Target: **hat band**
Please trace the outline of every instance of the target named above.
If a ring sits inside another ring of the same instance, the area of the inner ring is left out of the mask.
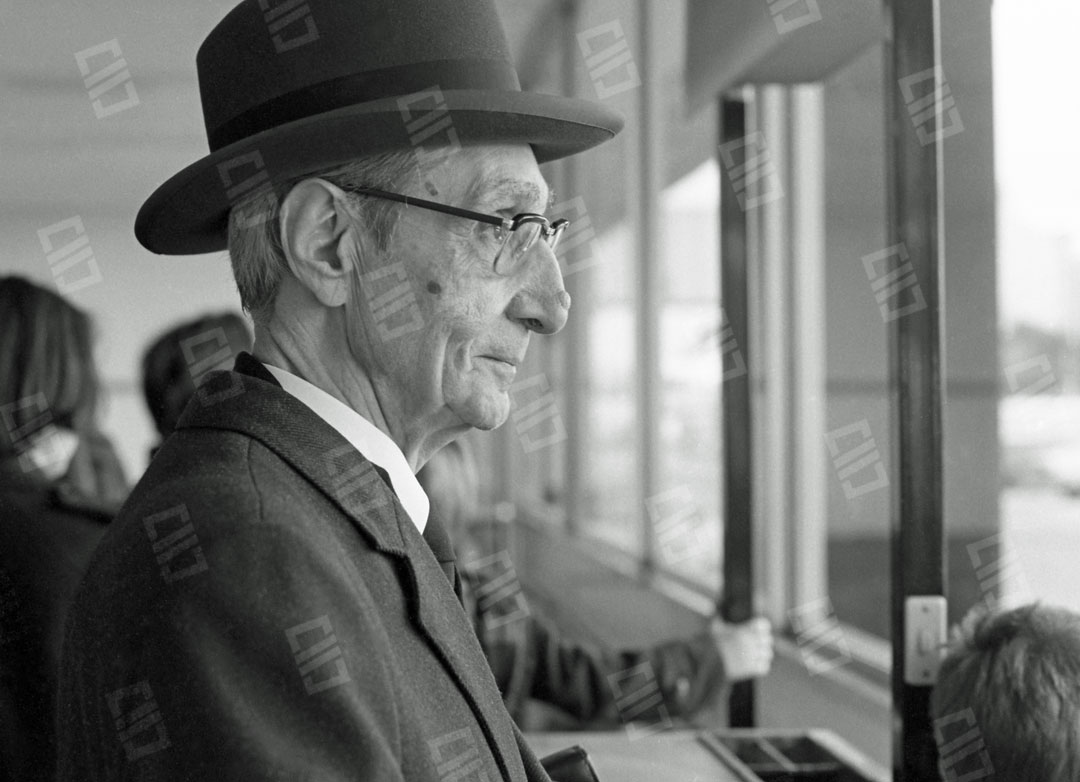
[[[410,110],[406,99],[433,90],[487,90],[520,92],[520,83],[512,62],[491,60],[464,60],[455,59],[422,62],[350,74],[311,85],[280,95],[243,112],[207,131],[210,148],[212,152],[261,132],[287,123],[339,109],[381,99],[400,97],[403,123],[408,123]]]

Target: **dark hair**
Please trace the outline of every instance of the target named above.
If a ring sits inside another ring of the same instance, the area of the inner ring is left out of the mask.
[[[218,314],[205,315],[175,327],[160,336],[147,348],[142,361],[143,392],[149,409],[160,435],[164,438],[172,432],[180,416],[196,389],[197,384],[209,369],[230,369],[237,352],[251,349],[252,339],[246,323],[242,317],[232,312]]]
[[[955,763],[953,778],[978,766],[982,755],[988,772],[982,779],[1014,782],[1074,782],[1080,778],[1080,615],[1064,609],[1033,604],[1006,611],[982,605],[968,614],[956,632],[930,700],[934,718],[943,771]],[[985,743],[983,748],[973,746],[975,740]]]
[[[99,382],[92,352],[92,324],[89,316],[57,294],[20,277],[0,277],[0,457],[22,452],[31,445],[34,435],[51,424],[83,432],[92,424],[99,392]]]

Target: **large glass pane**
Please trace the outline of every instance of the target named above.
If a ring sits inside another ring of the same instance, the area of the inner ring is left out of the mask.
[[[582,514],[579,523],[582,532],[629,551],[639,551],[641,546],[641,514],[637,506],[636,480],[637,412],[635,405],[636,357],[633,251],[629,225],[623,223],[599,236],[597,250],[601,263],[597,277],[603,283],[592,286],[590,299],[587,305],[589,356],[585,388],[579,397],[585,407],[585,475],[582,484]]]
[[[720,430],[721,334],[719,292],[719,247],[718,226],[719,168],[715,160],[708,160],[667,188],[662,196],[662,226],[663,293],[661,314],[660,363],[661,376],[659,473],[661,491],[646,504],[653,526],[658,564],[715,590],[719,587],[720,559]]]
[[[994,4],[996,159],[999,198],[1000,354],[1002,373],[1000,424],[1002,472],[1001,506],[1002,550],[994,551],[991,543],[968,554],[983,594],[1013,603],[1034,598],[1080,610],[1080,582],[1074,560],[1080,545],[1080,218],[1080,149],[1075,142],[1080,130],[1080,105],[1066,77],[1080,70],[1080,56],[1073,39],[1080,20],[1080,7],[1070,0],[1000,0]]]
[[[827,463],[827,590],[834,619],[882,637],[889,635],[889,523],[892,489],[887,480],[891,462],[887,327],[861,259],[886,249],[884,94],[881,46],[876,46],[840,70],[823,85],[826,155],[825,190],[826,265],[825,276],[826,367],[826,432],[820,455]]]

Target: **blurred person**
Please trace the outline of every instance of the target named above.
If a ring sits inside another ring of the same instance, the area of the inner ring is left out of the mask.
[[[617,695],[608,678],[645,664],[652,668],[669,717],[688,717],[716,701],[726,684],[766,675],[771,667],[773,647],[769,620],[760,617],[741,624],[728,624],[715,617],[704,631],[690,638],[674,640],[650,647],[609,652],[564,636],[557,624],[524,605],[524,595],[507,593],[504,582],[509,573],[509,562],[481,555],[469,533],[481,521],[479,468],[467,441],[456,440],[437,452],[417,475],[431,502],[431,513],[444,522],[457,550],[463,601],[510,713],[521,723],[528,698],[555,706],[579,721],[611,720],[615,715]]]
[[[180,255],[228,251],[241,302],[256,324],[253,352],[204,380],[99,546],[79,590],[66,632],[61,672],[59,780],[348,780],[446,782],[448,773],[515,782],[547,782],[548,776],[509,717],[476,637],[456,598],[454,554],[414,475],[433,453],[468,430],[500,427],[509,415],[509,390],[532,339],[559,332],[571,304],[554,250],[568,223],[543,217],[552,196],[538,164],[584,151],[615,136],[622,119],[600,103],[522,91],[494,0],[324,0],[310,5],[319,35],[283,53],[267,29],[265,1],[243,0],[210,31],[196,58],[209,153],[170,178],[145,201],[135,221],[136,238],[151,252]],[[454,134],[413,138],[410,129],[433,113]]]
[[[939,768],[943,779],[983,779],[993,782],[1074,782],[1080,778],[1080,614],[1063,608],[1032,604],[1007,610],[982,604],[971,610],[954,632],[930,700],[939,752]]]
[[[173,327],[154,340],[145,351],[142,362],[142,382],[145,400],[162,442],[172,433],[182,413],[196,390],[196,384],[212,371],[231,369],[239,353],[251,350],[252,338],[245,320],[237,313],[226,312],[217,314],[207,314]],[[160,448],[160,443],[152,449],[151,456]]]
[[[92,353],[91,323],[87,315],[53,292],[18,277],[0,278],[0,561],[0,781],[52,780],[55,756],[53,699],[57,680],[64,623],[70,601],[94,549],[127,494],[129,488],[113,446],[94,428],[99,384]]]

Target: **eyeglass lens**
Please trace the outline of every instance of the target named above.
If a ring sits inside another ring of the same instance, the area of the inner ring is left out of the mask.
[[[501,273],[513,270],[545,232],[546,224],[538,221],[522,221],[509,235],[501,251],[495,261],[495,271]],[[545,239],[550,248],[554,250],[566,226],[565,221],[559,221],[548,229]]]

